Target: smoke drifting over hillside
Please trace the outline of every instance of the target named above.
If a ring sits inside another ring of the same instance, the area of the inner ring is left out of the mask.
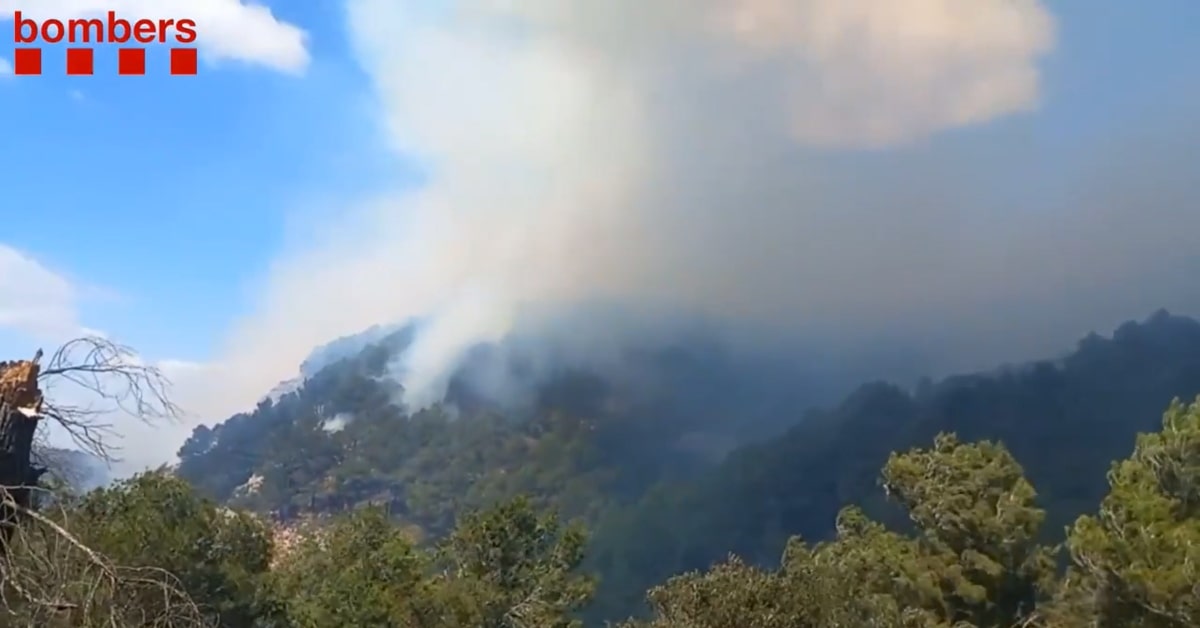
[[[853,348],[905,338],[926,353],[930,368],[957,368],[1057,351],[1085,332],[1165,306],[1187,310],[1194,302],[1178,302],[1188,241],[1200,214],[1186,209],[1196,187],[1178,163],[1194,163],[1195,143],[1158,144],[1151,128],[1115,129],[1110,145],[1096,146],[1036,143],[1028,114],[1043,104],[1041,65],[1055,48],[1057,27],[1047,5],[1036,0],[610,0],[466,1],[450,7],[392,0],[348,0],[349,33],[374,87],[380,120],[393,147],[429,166],[428,185],[338,213],[321,237],[280,260],[267,278],[259,307],[232,335],[224,378],[243,388],[216,395],[241,407],[290,374],[314,345],[373,325],[427,315],[430,321],[410,353],[406,382],[417,400],[436,396],[448,370],[472,342],[497,339],[542,309],[595,302],[716,317],[768,334],[787,332]]]

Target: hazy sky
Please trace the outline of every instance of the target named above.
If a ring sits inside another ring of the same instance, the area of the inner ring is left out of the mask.
[[[596,300],[705,313],[757,328],[817,336],[848,347],[897,338],[925,351],[939,368],[970,368],[1061,351],[1090,329],[1102,331],[1160,307],[1200,314],[1196,162],[1200,148],[1199,3],[1189,0],[1144,3],[1016,0],[526,0],[272,2],[269,8],[227,0],[0,0],[0,21],[16,9],[62,19],[105,8],[132,16],[197,19],[203,63],[198,78],[165,76],[165,50],[150,50],[150,77],[116,77],[112,50],[97,51],[98,77],[61,77],[62,50],[47,48],[43,78],[0,76],[1,146],[0,351],[15,358],[88,328],[132,345],[176,375],[178,399],[193,413],[188,426],[165,430],[126,429],[125,457],[134,465],[168,460],[192,424],[247,407],[295,368],[315,344],[377,324],[426,313],[434,322],[411,356],[413,390],[432,390],[466,344],[505,334],[522,307]]]

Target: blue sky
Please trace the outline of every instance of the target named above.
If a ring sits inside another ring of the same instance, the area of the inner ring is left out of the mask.
[[[197,77],[173,77],[165,74],[166,50],[150,50],[147,77],[116,77],[114,55],[98,52],[94,77],[67,77],[54,70],[62,63],[63,49],[46,47],[42,77],[8,77],[0,83],[0,116],[7,121],[0,158],[0,185],[5,191],[4,240],[89,289],[80,304],[87,326],[133,342],[147,355],[206,361],[217,337],[244,304],[248,279],[261,272],[283,244],[288,217],[313,197],[352,199],[396,176],[394,161],[379,143],[365,78],[348,53],[341,8],[334,2],[278,3],[272,8],[279,19],[301,25],[308,33],[312,62],[304,76],[290,76],[238,61],[203,67]],[[1,44],[0,56],[11,57]]]
[[[757,0],[699,0],[687,9],[644,12],[643,0],[609,0],[601,10],[581,0],[484,9],[482,0],[458,0],[480,11],[470,19],[443,11],[445,3],[396,0],[269,1],[274,22],[244,11],[245,0],[164,0],[162,6],[190,16],[189,7],[243,6],[210,30],[199,20],[203,64],[197,77],[169,77],[165,50],[151,50],[146,77],[117,77],[112,56],[98,51],[96,77],[61,76],[61,50],[47,49],[43,77],[0,76],[0,289],[0,354],[20,356],[49,341],[30,329],[29,316],[102,331],[155,359],[226,365],[226,381],[187,392],[207,420],[226,416],[290,374],[313,345],[379,323],[436,312],[430,340],[416,352],[432,383],[467,343],[507,331],[520,303],[605,299],[660,302],[755,321],[802,321],[840,338],[875,338],[885,327],[971,356],[954,367],[1028,357],[1164,305],[1200,315],[1187,234],[1200,225],[1194,169],[1200,138],[1200,3],[1190,0],[1133,2],[974,0],[982,19],[964,18],[962,0],[939,2],[820,0],[777,5]],[[28,293],[36,311],[11,296],[22,283],[8,250],[49,270]],[[65,12],[86,0],[0,0],[0,18],[14,7]],[[812,24],[835,24],[838,34],[811,31]],[[774,5],[796,14],[764,13]]]

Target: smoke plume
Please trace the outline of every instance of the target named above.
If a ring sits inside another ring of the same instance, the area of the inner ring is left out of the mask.
[[[315,344],[380,323],[429,316],[402,370],[413,403],[437,398],[450,368],[478,341],[500,338],[535,313],[586,302],[618,304],[640,311],[682,312],[734,322],[762,334],[789,333],[852,347],[906,339],[940,369],[979,365],[1067,348],[1072,338],[1161,306],[1175,307],[1187,273],[1163,274],[1181,264],[1199,215],[1180,206],[1196,187],[1175,163],[1195,151],[1185,144],[1140,152],[1139,167],[1159,173],[1153,186],[1083,147],[1063,164],[1060,153],[1020,139],[1043,101],[1042,64],[1056,46],[1056,20],[1040,0],[523,0],[466,0],[455,3],[347,0],[348,29],[358,58],[370,77],[381,126],[395,151],[418,158],[428,171],[427,184],[338,212],[319,236],[278,261],[264,281],[261,301],[231,336],[224,374],[245,389],[206,395],[244,404],[289,375]],[[1112,139],[1131,151],[1160,145],[1140,131]]]

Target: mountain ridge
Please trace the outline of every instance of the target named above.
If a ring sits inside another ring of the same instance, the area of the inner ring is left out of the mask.
[[[963,440],[1002,440],[1026,467],[1050,513],[1049,531],[1059,530],[1076,515],[1094,508],[1103,494],[1106,465],[1128,453],[1134,433],[1152,429],[1170,398],[1200,394],[1200,322],[1160,311],[1140,322],[1123,323],[1108,337],[1086,334],[1069,354],[902,386],[881,380],[847,387],[846,394],[804,382],[817,369],[740,361],[719,346],[702,343],[633,348],[619,373],[562,366],[536,385],[530,403],[514,409],[488,399],[466,376],[452,379],[443,403],[415,411],[404,409],[393,365],[412,335],[371,343],[317,371],[299,389],[214,427],[199,427],[180,451],[179,474],[218,500],[288,518],[306,514],[333,514],[375,502],[434,539],[447,530],[456,515],[519,494],[531,494],[536,502],[589,522],[595,531],[588,565],[604,576],[594,609],[597,618],[614,618],[636,610],[645,587],[673,573],[703,568],[731,552],[757,562],[773,562],[790,534],[818,540],[829,536],[837,510],[852,502],[895,527],[905,525],[877,487],[877,471],[890,453],[923,444],[939,432],[957,432]],[[490,369],[489,359],[512,367],[512,354],[484,348],[474,357]]]

